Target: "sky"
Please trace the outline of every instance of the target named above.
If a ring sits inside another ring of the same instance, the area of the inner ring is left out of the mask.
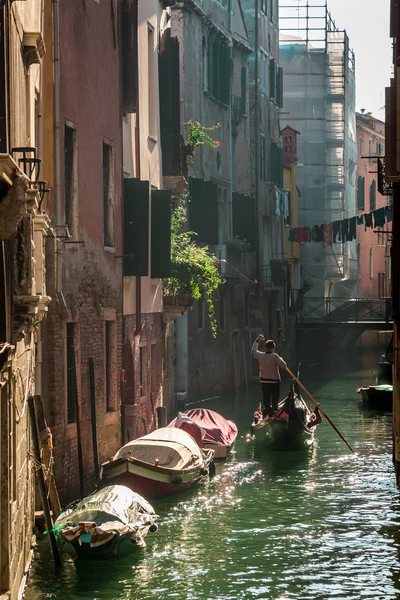
[[[328,0],[328,9],[340,30],[345,29],[348,35],[350,46],[355,52],[356,66],[356,110],[364,109],[371,112],[375,117],[384,121],[385,117],[385,88],[389,83],[392,72],[392,56],[391,41],[389,34],[390,0]],[[280,0],[281,5],[296,5],[300,0]],[[323,5],[325,0],[309,0],[309,5]]]

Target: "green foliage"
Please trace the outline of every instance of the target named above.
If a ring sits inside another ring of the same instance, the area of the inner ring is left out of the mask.
[[[208,309],[208,313],[213,337],[216,337],[217,329],[213,296],[223,281],[217,268],[218,259],[210,253],[207,246],[197,246],[194,240],[195,232],[186,231],[187,217],[186,203],[189,197],[187,191],[179,200],[173,209],[172,214],[171,239],[171,274],[169,278],[163,280],[164,296],[174,296],[178,294],[191,294],[194,299],[199,300],[205,293]]]
[[[192,157],[195,154],[194,149],[205,144],[215,149],[219,148],[220,144],[220,140],[214,140],[209,134],[219,128],[220,128],[220,123],[218,123],[214,126],[210,127],[205,127],[197,121],[190,120],[184,124],[188,126],[188,133],[186,141],[187,155]]]
[[[227,238],[226,242],[226,246],[228,251],[237,252],[235,253],[249,252],[251,247],[247,240],[243,239],[238,236],[234,236],[233,238]]]

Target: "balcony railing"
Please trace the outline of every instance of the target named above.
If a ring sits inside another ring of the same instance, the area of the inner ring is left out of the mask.
[[[378,157],[377,163],[378,165],[378,190],[380,194],[384,195],[389,196],[393,195],[393,183],[387,180],[385,174],[385,169],[386,165],[385,161],[385,157]]]
[[[268,264],[264,266],[264,287],[271,289],[277,289],[281,288],[285,285],[286,281],[286,265],[281,261],[273,260]]]

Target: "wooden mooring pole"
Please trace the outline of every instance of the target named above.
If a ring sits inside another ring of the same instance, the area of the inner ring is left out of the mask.
[[[61,568],[62,564],[55,537],[53,530],[53,522],[50,510],[50,506],[48,500],[45,479],[42,466],[37,471],[39,490],[46,526],[48,532],[51,549],[56,567],[57,566]],[[28,404],[30,416],[33,447],[34,453],[34,457],[38,464],[41,465],[41,461],[39,441],[38,431],[35,412],[34,398],[31,395],[28,399]]]

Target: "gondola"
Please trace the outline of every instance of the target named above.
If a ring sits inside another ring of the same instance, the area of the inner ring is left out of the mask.
[[[288,395],[278,405],[278,410],[271,416],[263,416],[259,410],[255,413],[252,421],[251,428],[252,435],[257,443],[273,448],[285,450],[296,449],[309,446],[313,441],[315,429],[321,420],[318,410],[312,413],[299,392],[295,390],[295,386],[292,384]]]

